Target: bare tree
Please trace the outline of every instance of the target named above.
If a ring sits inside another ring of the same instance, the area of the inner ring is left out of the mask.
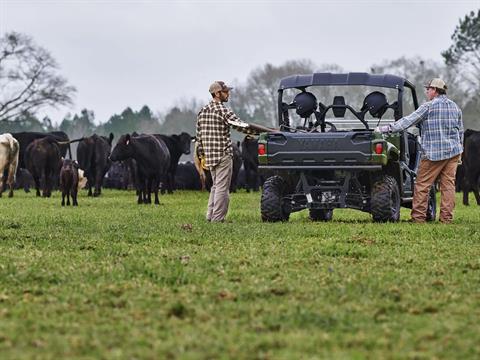
[[[47,106],[57,107],[61,105],[71,105],[72,97],[76,90],[73,86],[68,85],[66,79],[56,73],[59,66],[47,50],[35,44],[33,40],[27,35],[15,32],[9,32],[0,38],[0,121],[5,121],[13,119],[24,112],[28,112],[33,114],[41,108]]]

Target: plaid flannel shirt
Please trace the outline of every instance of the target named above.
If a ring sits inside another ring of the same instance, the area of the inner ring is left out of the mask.
[[[227,121],[241,121],[235,113],[224,106],[222,102],[213,100],[201,109],[197,116],[196,137],[198,144],[197,150],[199,154],[205,157],[205,165],[210,168],[216,166],[224,155],[228,155],[233,156],[233,150],[230,135],[230,125]],[[249,134],[256,133],[248,128],[234,127],[239,131]]]
[[[439,95],[430,101],[423,104],[416,111],[392,124],[389,129],[393,132],[399,132],[413,125],[420,124],[422,137],[421,141],[422,151],[422,156],[432,161],[436,161],[449,159],[463,152],[463,136],[464,130],[462,118],[462,113],[458,106],[444,95]]]

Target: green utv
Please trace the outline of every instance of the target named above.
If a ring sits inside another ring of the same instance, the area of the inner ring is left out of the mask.
[[[411,208],[416,173],[420,159],[420,128],[414,127],[412,131],[385,135],[374,131],[374,127],[395,121],[418,108],[418,103],[415,88],[408,80],[397,76],[360,73],[336,74],[328,73],[316,73],[308,75],[299,75],[287,77],[281,80],[278,92],[278,106],[279,130],[260,134],[258,145],[259,168],[266,177],[261,198],[261,220],[270,222],[287,221],[291,212],[308,209],[311,221],[331,221],[334,208],[351,208],[370,213],[375,222],[399,221],[401,206]],[[436,210],[435,187],[431,188],[426,220],[434,220]]]

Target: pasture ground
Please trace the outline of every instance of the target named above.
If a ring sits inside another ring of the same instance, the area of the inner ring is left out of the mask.
[[[335,210],[333,222],[312,224],[305,212],[293,214],[289,223],[263,224],[259,217],[259,194],[248,194],[242,191],[232,196],[229,219],[233,223],[211,224],[205,222],[204,215],[208,193],[183,192],[162,196],[160,206],[136,204],[134,192],[106,190],[101,198],[87,198],[84,191],[79,195],[79,208],[61,207],[58,191],[48,200],[18,191],[12,199],[0,198],[0,355],[1,359],[58,359],[65,358],[152,359],[174,358],[191,359],[292,359],[435,358],[478,359],[480,355],[480,206],[463,207],[458,193],[455,223],[447,226],[438,223],[421,225],[407,223],[409,209],[402,209],[402,221],[394,224],[374,224],[369,214],[348,210]]]

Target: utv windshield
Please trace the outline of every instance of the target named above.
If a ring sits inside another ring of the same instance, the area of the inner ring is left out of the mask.
[[[285,124],[285,113],[288,112],[288,126],[292,129],[306,129],[318,123],[318,114],[323,112],[325,121],[334,125],[338,131],[345,130],[363,130],[367,128],[372,129],[381,124],[391,123],[395,120],[398,109],[398,102],[399,90],[391,88],[356,85],[348,86],[313,86],[307,87],[303,90],[292,88],[283,90],[282,103],[283,123]]]

